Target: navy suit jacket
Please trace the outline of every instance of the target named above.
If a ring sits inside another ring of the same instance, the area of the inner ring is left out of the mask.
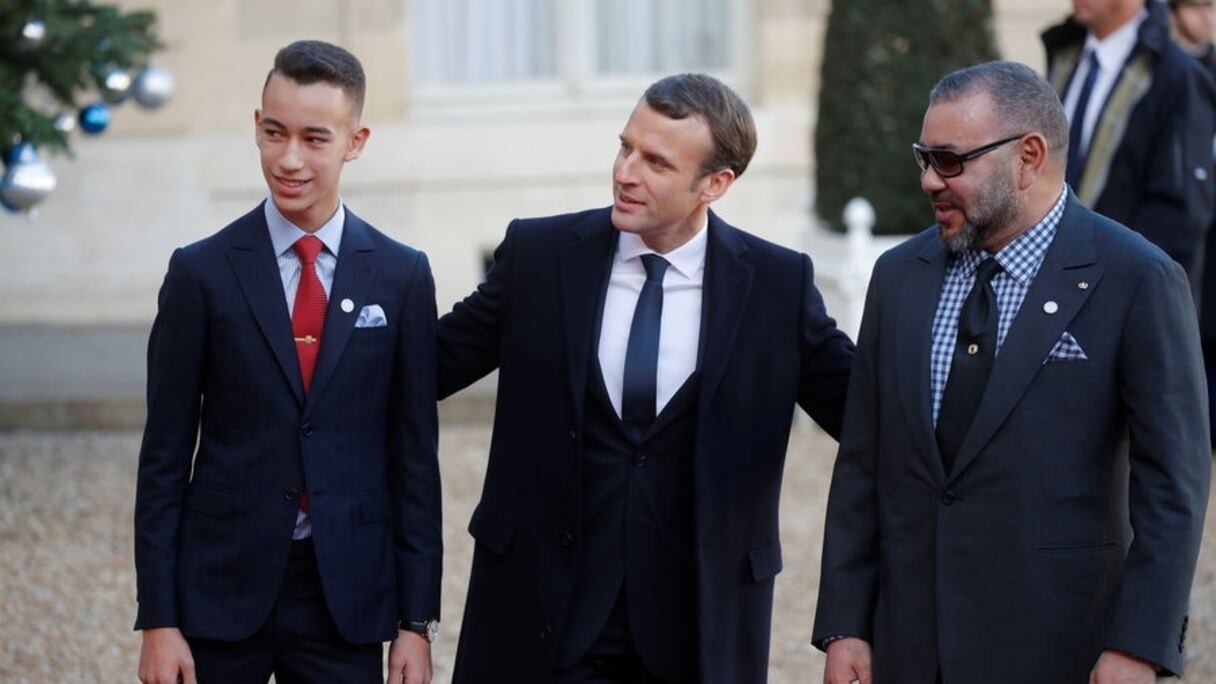
[[[931,328],[949,257],[933,227],[881,256],[874,270],[866,303],[843,432],[829,498],[815,642],[834,636],[860,636],[873,644],[875,682],[933,683],[939,667],[945,682],[1066,684],[1085,681],[1103,648],[1121,650],[1181,673],[1187,608],[1208,497],[1210,465],[1205,392],[1195,313],[1185,274],[1175,262],[1141,236],[1087,209],[1071,196],[1052,244],[1007,334],[973,423],[950,474],[945,474],[934,436],[929,391]],[[1080,343],[1087,360],[1045,361],[1066,330]]]
[[[261,206],[212,236],[176,251],[170,261],[148,347],[148,417],[140,455],[135,513],[135,551],[139,605],[136,629],[178,625],[187,636],[234,641],[251,635],[267,619],[282,583],[297,512],[296,493],[307,486],[317,563],[329,610],[343,638],[360,644],[394,639],[398,620],[438,617],[441,564],[440,490],[436,442],[434,285],[425,255],[392,240],[347,211],[320,351],[309,393],[304,393],[281,279]],[[382,306],[388,326],[355,328],[358,311],[370,303]]]
[[[499,372],[494,430],[483,494],[468,528],[477,542],[453,680],[459,684],[474,684],[501,679],[539,684],[552,680],[572,593],[582,519],[582,440],[597,314],[616,239],[608,208],[511,223],[485,283],[440,320],[440,395],[447,396],[497,368]],[[794,407],[799,404],[832,435],[838,434],[853,345],[825,312],[808,257],[735,229],[710,212],[704,281],[703,332],[693,463],[694,575],[687,578],[696,587],[701,681],[707,684],[761,683],[766,680],[774,576],[782,569],[777,513],[782,471]]]

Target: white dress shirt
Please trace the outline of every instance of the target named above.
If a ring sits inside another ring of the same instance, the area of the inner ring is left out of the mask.
[[[278,209],[270,197],[264,203],[264,213],[284,290],[287,309],[290,317],[301,274],[301,262],[293,247],[297,240],[310,234],[289,221]],[[324,248],[318,253],[315,264],[316,273],[328,297],[332,288],[338,253],[344,229],[345,215],[344,207],[341,200],[334,215],[313,234],[324,243]],[[307,513],[299,509],[292,539],[300,540],[311,536],[311,524]]]
[[[659,414],[696,368],[700,340],[703,281],[707,241],[707,220],[693,238],[678,248],[661,256],[669,262],[663,281],[663,303],[661,315],[655,415]],[[605,299],[598,350],[598,358],[609,398],[619,417],[621,411],[625,359],[632,318],[646,277],[640,256],[655,253],[637,234],[621,232]]]
[[[1084,114],[1082,133],[1082,150],[1088,150],[1093,132],[1106,101],[1123,67],[1136,45],[1140,26],[1148,18],[1148,10],[1142,9],[1136,17],[1100,41],[1092,33],[1088,34],[1075,71],[1071,79],[1063,103],[1070,125],[1074,119],[1081,88],[1088,75],[1089,69],[1088,56],[1092,50],[1097,56],[1099,71]]]

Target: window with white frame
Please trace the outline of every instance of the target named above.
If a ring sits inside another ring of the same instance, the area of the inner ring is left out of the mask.
[[[414,29],[413,40],[416,80],[421,83],[473,84],[486,82],[522,81],[557,77],[556,9],[558,0],[414,0]]]
[[[704,71],[726,76],[740,69],[738,57],[745,32],[740,26],[745,18],[745,0],[409,0],[412,19],[413,79],[421,94],[490,89],[512,91],[522,88],[546,88],[557,93],[584,91],[599,84],[635,82],[657,75],[682,71]]]
[[[595,0],[596,71],[600,74],[655,73],[690,70],[719,71],[729,68],[729,8],[727,0]]]

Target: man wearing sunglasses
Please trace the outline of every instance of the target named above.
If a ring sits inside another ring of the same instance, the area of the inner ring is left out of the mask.
[[[1205,394],[1194,309],[1184,271],[1143,237],[1083,206],[1064,183],[1069,123],[1051,86],[1023,64],[994,61],[949,74],[935,86],[914,153],[936,225],[883,255],[873,269],[829,499],[814,643],[828,651],[824,682],[1039,684],[1152,682],[1158,672],[1179,674],[1183,669],[1188,597],[1201,537],[1210,473]]]
[[[1171,40],[1167,6],[1158,0],[1073,0],[1073,15],[1041,35],[1047,54],[1047,77],[1061,97],[1070,122],[1067,182],[1083,204],[1141,233],[1182,265],[1197,289],[1203,266],[1204,242],[1214,211],[1213,134],[1216,130],[1212,81],[1206,71]]]

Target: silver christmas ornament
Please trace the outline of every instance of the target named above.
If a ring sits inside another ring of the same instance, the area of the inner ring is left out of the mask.
[[[18,44],[22,50],[34,50],[42,47],[46,36],[46,25],[41,19],[33,18],[26,21],[21,30],[20,38]]]
[[[67,135],[75,131],[77,127],[77,119],[75,114],[64,112],[57,115],[54,120],[54,127],[60,132]]]
[[[175,80],[172,74],[165,68],[148,64],[139,73],[132,87],[133,96],[140,105],[146,108],[155,109],[165,104],[171,97],[175,90]]]
[[[100,89],[101,98],[111,104],[117,104],[125,100],[130,92],[132,84],[132,78],[127,72],[117,67],[111,67],[107,71]]]
[[[0,180],[0,199],[6,208],[17,211],[27,211],[40,202],[55,189],[57,183],[53,170],[34,155],[24,155],[19,159],[14,160]]]

